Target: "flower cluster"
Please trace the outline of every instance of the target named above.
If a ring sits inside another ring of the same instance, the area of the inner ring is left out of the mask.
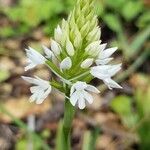
[[[43,80],[37,77],[33,78],[23,77],[24,80],[35,85],[30,88],[32,94],[31,101],[36,101],[37,104],[42,103],[51,91],[51,87],[59,89],[58,87],[61,87],[61,91],[66,91],[66,88],[70,90],[70,95],[67,96],[73,106],[77,105],[80,109],[84,109],[87,103],[91,104],[93,102],[93,98],[90,92],[99,93],[99,90],[93,86],[88,84],[94,77],[100,79],[107,85],[109,89],[116,88],[122,88],[112,78],[121,68],[121,64],[113,65],[108,64],[113,58],[110,56],[118,49],[115,47],[106,49],[106,44],[102,44],[100,39],[101,35],[101,31],[98,26],[98,22],[97,17],[94,12],[94,0],[78,0],[74,9],[70,14],[67,20],[63,19],[61,24],[57,26],[54,32],[54,39],[51,39],[50,44],[50,49],[43,45],[44,56],[37,52],[37,51],[30,47],[26,49],[26,53],[28,58],[28,63],[26,67],[25,66],[25,71],[32,69],[40,64],[45,64],[59,77],[61,82],[55,81],[55,83]]]

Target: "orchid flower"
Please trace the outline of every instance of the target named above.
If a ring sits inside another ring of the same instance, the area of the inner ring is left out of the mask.
[[[26,49],[26,53],[28,62],[27,66],[25,68],[25,72],[34,68],[38,65],[44,64],[59,78],[55,78],[51,81],[46,81],[38,77],[32,78],[23,76],[22,78],[26,81],[35,85],[30,88],[32,95],[30,98],[30,102],[34,101],[38,104],[41,104],[44,100],[50,93],[52,88],[57,89],[65,95],[65,108],[63,129],[65,129],[64,133],[66,137],[63,150],[69,150],[68,135],[69,137],[70,128],[74,113],[75,106],[80,109],[84,109],[87,104],[91,104],[94,100],[91,93],[99,94],[100,92],[97,88],[92,85],[90,85],[90,81],[95,78],[102,80],[105,85],[110,89],[117,88],[123,88],[111,78],[121,70],[121,64],[110,65],[110,63],[113,58],[111,55],[117,50],[117,47],[110,48],[106,48],[107,44],[102,42],[101,37],[101,30],[98,24],[98,20],[94,10],[95,6],[95,0],[77,0],[75,7],[72,12],[71,11],[67,20],[63,19],[61,23],[58,25],[54,31],[54,38],[51,38],[49,47],[43,46],[44,55],[40,54],[39,52],[34,49],[30,47]]]

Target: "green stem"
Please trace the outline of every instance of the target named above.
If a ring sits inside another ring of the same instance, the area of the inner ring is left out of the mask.
[[[62,131],[63,137],[62,135],[63,146],[62,150],[71,150],[71,139],[70,141],[71,137],[70,135],[71,127],[75,111],[75,108],[73,107],[68,99],[66,99],[65,102],[65,108],[64,117]]]

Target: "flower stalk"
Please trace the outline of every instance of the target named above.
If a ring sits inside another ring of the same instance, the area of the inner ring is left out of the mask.
[[[68,99],[66,97],[65,103],[65,107],[64,111],[65,109],[64,116],[62,131],[62,143],[63,147],[62,150],[71,150],[71,130],[72,122],[74,117],[75,111],[75,107],[73,107]]]

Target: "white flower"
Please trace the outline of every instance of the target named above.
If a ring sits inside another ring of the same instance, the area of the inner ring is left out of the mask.
[[[70,95],[70,101],[73,106],[75,106],[77,104],[80,109],[84,109],[86,105],[86,101],[87,102],[90,104],[94,103],[93,102],[93,98],[91,94],[88,93],[90,92],[99,93],[99,90],[93,86],[88,84],[85,83],[87,82],[83,82],[79,81],[74,84],[73,85],[71,88]]]
[[[89,58],[85,60],[81,63],[81,68],[85,69],[90,67],[93,63],[94,58],[93,60],[93,58]]]
[[[110,88],[108,89],[117,88],[122,88],[121,86],[111,79],[111,77],[115,75],[121,68],[121,64],[117,64],[119,65],[104,65],[91,67],[91,71],[90,72],[93,76],[102,80],[103,80],[103,82]]]
[[[25,72],[26,71],[33,68],[38,65],[40,64],[44,64],[46,60],[46,58],[40,54],[40,53],[33,49],[34,48],[29,47],[29,49],[25,49],[27,57],[28,57],[28,61],[27,59],[28,64],[25,68]]]
[[[99,54],[97,61],[96,59],[96,64],[99,65],[105,65],[110,62],[113,58],[109,58],[117,49],[117,47],[109,48],[105,50],[104,50],[106,46],[106,44],[102,44],[101,46],[101,50]]]
[[[69,56],[73,56],[74,54],[74,49],[73,45],[69,39],[68,39],[66,43],[66,50]]]
[[[28,82],[35,85],[36,86],[32,86],[30,89],[30,90],[32,94],[32,96],[30,98],[30,102],[36,101],[36,104],[40,104],[44,101],[51,91],[51,86],[49,82],[44,80],[40,78],[35,76],[35,78],[28,77],[22,76],[23,79]]]
[[[60,46],[56,41],[52,40],[51,41],[51,49],[56,56],[59,55],[60,55],[61,51],[62,51]]]
[[[60,69],[63,70],[67,70],[71,68],[72,66],[72,62],[70,58],[71,57],[66,57],[60,64]]]

